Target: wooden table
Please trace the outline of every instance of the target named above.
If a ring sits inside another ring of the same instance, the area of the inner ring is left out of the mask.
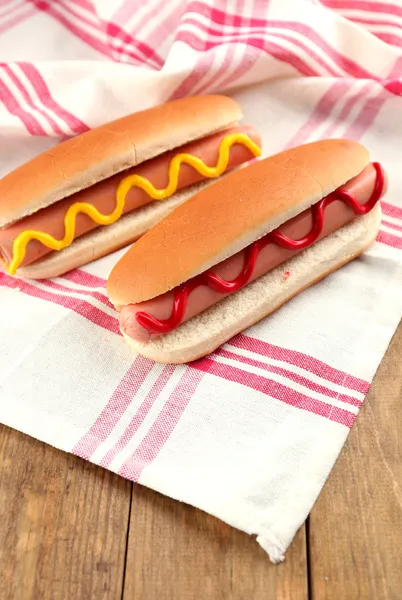
[[[317,600],[401,600],[402,594],[402,323],[379,369],[367,399],[342,453],[305,526],[298,533],[283,564],[274,566],[252,538],[199,511],[129,482],[80,459],[56,450],[6,427],[0,430],[0,600],[193,600],[303,600],[310,598]]]

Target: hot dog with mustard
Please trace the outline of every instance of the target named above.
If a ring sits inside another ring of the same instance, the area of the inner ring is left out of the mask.
[[[109,253],[133,241],[172,210],[184,202],[198,187],[206,185],[230,170],[260,155],[260,137],[254,128],[237,124],[242,115],[236,101],[224,96],[198,96],[175,101],[130,115],[66,141],[15,170],[0,181],[0,257],[4,267],[9,273],[31,278],[54,277]]]

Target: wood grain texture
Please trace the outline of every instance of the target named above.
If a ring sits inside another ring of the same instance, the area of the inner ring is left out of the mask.
[[[150,600],[193,599],[212,600],[331,600],[400,600],[402,596],[402,460],[402,324],[375,378],[369,396],[345,447],[312,513],[309,523],[309,557],[310,597],[307,588],[306,528],[299,531],[282,564],[274,567],[253,538],[198,510],[131,483],[78,458],[61,452],[6,427],[0,429],[0,600],[121,600]]]
[[[276,566],[270,563],[267,555],[258,545],[255,538],[229,527],[217,519],[187,505],[177,502],[140,486],[134,486],[128,544],[125,584],[123,600],[139,599],[144,600],[170,600],[175,599],[200,600],[306,600],[308,596],[307,584],[306,543],[304,526],[297,534],[284,562]]]
[[[328,481],[311,514],[309,531],[311,594],[312,600],[400,600],[402,596],[402,355],[402,322],[375,377],[368,396],[350,435],[347,443]]]
[[[64,453],[11,429],[0,427],[0,600],[120,600],[122,588],[131,487],[129,482],[78,458]]]

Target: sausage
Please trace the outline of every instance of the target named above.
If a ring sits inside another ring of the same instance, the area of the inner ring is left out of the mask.
[[[174,290],[155,298],[135,305],[124,306],[119,315],[119,323],[121,331],[133,339],[140,342],[146,342],[154,339],[162,334],[151,333],[136,321],[136,312],[145,312],[159,319],[166,319],[170,317],[173,305]],[[254,270],[249,282],[253,281],[281,264],[301,250],[286,250],[273,242],[262,249],[257,259]],[[202,312],[228,295],[214,291],[206,286],[199,286],[190,294],[182,322]],[[339,188],[349,191],[359,203],[364,204],[370,197],[374,188],[376,177],[376,171],[371,163],[361,173]],[[324,228],[318,240],[338,229],[356,217],[355,212],[340,200],[336,200],[325,208]],[[293,239],[300,239],[311,231],[313,222],[311,209],[307,209],[278,228],[280,232]],[[244,267],[244,249],[213,267],[211,271],[224,279],[229,281],[237,277]],[[386,193],[387,179],[382,193]],[[284,273],[285,279],[292,274]]]
[[[12,262],[13,242],[21,232],[31,229],[48,233],[57,239],[62,239],[65,233],[64,224],[64,215],[72,204],[78,202],[87,202],[94,205],[102,214],[109,214],[116,208],[116,191],[120,182],[124,177],[134,174],[140,175],[147,179],[157,188],[165,188],[169,181],[168,172],[170,163],[174,156],[183,151],[199,158],[208,166],[215,166],[218,162],[220,142],[229,134],[238,133],[247,134],[259,147],[262,143],[259,135],[251,126],[236,126],[182,146],[113,176],[56,203],[7,227],[0,230],[0,254],[7,263]],[[147,193],[138,187],[132,187],[127,195],[123,215],[154,201]],[[31,240],[26,247],[26,253],[20,267],[25,266],[54,251],[36,240]],[[227,171],[254,158],[253,154],[244,145],[236,144],[230,150]],[[184,188],[205,179],[197,171],[187,164],[181,164],[177,189]],[[76,219],[75,239],[85,234],[99,226],[89,216],[79,213]]]

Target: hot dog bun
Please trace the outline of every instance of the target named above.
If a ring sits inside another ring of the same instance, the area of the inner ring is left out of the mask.
[[[309,207],[360,173],[369,163],[369,153],[361,144],[348,140],[324,140],[296,147],[231,173],[191,198],[138,240],[115,266],[110,275],[107,285],[108,296],[116,307],[139,303],[164,293],[231,256]]]
[[[367,249],[375,239],[381,223],[381,213],[380,202],[369,213],[352,221],[340,229],[300,253],[285,263],[214,305],[207,310],[183,324],[173,331],[147,343],[136,342],[128,336],[124,336],[127,343],[134,351],[157,362],[178,364],[192,361],[207,355],[234,336],[262,319],[276,310],[287,301],[340,267],[354,259]],[[284,271],[290,272],[289,278],[284,278]]]
[[[0,180],[0,227],[3,227],[113,175],[191,141],[224,129],[237,122],[242,116],[241,109],[233,99],[218,95],[206,95],[180,99],[135,113],[103,125],[63,142],[16,169]]]
[[[229,96],[205,95],[177,100],[136,113],[99,127],[62,143],[8,174],[0,182],[0,263],[10,274],[35,279],[54,277],[106,255],[134,241],[197,191],[260,153],[260,136],[253,128],[236,124],[242,116],[240,107]],[[178,154],[180,162],[173,165]],[[189,162],[198,160],[198,166]],[[127,191],[120,194],[120,187]]]

